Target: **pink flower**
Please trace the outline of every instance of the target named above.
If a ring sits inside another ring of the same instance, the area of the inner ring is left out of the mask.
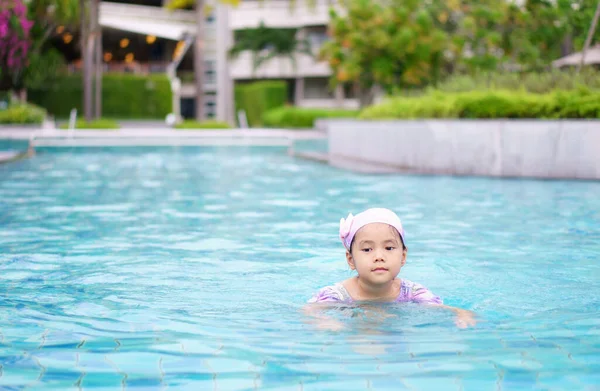
[[[24,20],[21,20],[21,25],[23,30],[25,34],[29,33],[30,30],[34,23],[33,21],[30,21],[26,19],[22,19]]]
[[[343,217],[340,221],[340,227],[339,231],[340,237],[345,244],[345,240],[349,235],[351,231],[351,227],[354,219],[354,216],[350,213],[345,220]]]
[[[22,69],[28,63],[27,58],[30,47],[30,31],[34,23],[33,21],[27,19],[27,9],[22,0],[0,0],[0,67],[7,70],[9,74],[14,73],[18,74]]]
[[[24,4],[20,2],[16,2],[16,3],[14,6],[14,10],[16,15],[23,16],[26,12],[26,8]]]

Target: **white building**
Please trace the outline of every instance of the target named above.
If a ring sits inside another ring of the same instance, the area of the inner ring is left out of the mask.
[[[299,0],[242,0],[239,6],[235,7],[216,3],[211,14],[207,16],[204,47],[205,65],[205,102],[207,116],[229,121],[233,120],[233,83],[261,79],[287,80],[290,90],[290,100],[296,105],[306,107],[357,107],[355,99],[346,99],[342,88],[330,92],[328,85],[331,70],[327,64],[305,54],[296,54],[296,66],[287,58],[273,58],[254,71],[250,52],[244,52],[234,59],[229,59],[228,52],[233,44],[234,31],[242,29],[258,27],[261,22],[267,27],[280,28],[297,28],[299,38],[306,38],[310,42],[312,51],[316,54],[327,37],[330,1],[326,0],[307,1]],[[193,52],[191,45],[194,41],[196,30],[194,11],[186,10],[171,11],[161,6],[162,0],[113,0],[113,2],[102,1],[100,11],[100,22],[103,27],[104,34],[136,34],[147,37],[146,41],[161,40],[163,66],[149,66],[141,68],[167,72],[170,76],[175,94],[174,108],[185,116],[193,116],[195,89],[192,70]],[[109,70],[115,65],[107,64]]]

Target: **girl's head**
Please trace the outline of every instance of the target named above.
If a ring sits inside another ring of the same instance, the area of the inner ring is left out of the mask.
[[[355,237],[359,230],[368,224],[377,223],[384,223],[395,229],[397,235],[402,244],[403,251],[406,249],[405,242],[405,236],[403,227],[400,218],[391,210],[383,208],[370,208],[354,216],[350,213],[346,219],[340,219],[340,237],[347,251],[351,253]]]
[[[389,209],[379,208],[371,208],[354,216],[350,213],[347,218],[340,221],[340,237],[347,251],[346,254],[349,266],[358,272],[360,278],[364,278],[374,283],[384,283],[395,278],[406,261],[407,249],[405,245],[405,234],[399,217]]]

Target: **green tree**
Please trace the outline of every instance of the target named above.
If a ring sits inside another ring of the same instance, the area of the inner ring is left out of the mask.
[[[29,64],[24,74],[23,84],[25,88],[30,89],[40,88],[47,83],[66,71],[66,62],[63,55],[57,50],[53,48],[50,48],[40,53],[32,52],[29,56]]]
[[[0,90],[17,90],[20,86],[23,72],[27,65],[28,54],[31,47],[31,38],[30,33],[33,23],[27,16],[27,10],[22,0],[10,0],[0,2]]]
[[[505,18],[508,2],[493,0],[482,0],[480,1],[467,1],[463,2],[463,13],[458,30],[458,34],[462,39],[463,46],[460,51],[462,55],[462,61],[467,67],[471,73],[475,73],[479,71],[489,72],[497,69],[499,64],[504,60],[505,53],[502,46],[502,24]]]
[[[524,65],[529,69],[534,69],[546,66],[552,61],[560,57],[582,49],[588,32],[593,24],[593,19],[598,2],[597,0],[526,0],[522,7],[511,6],[515,9],[510,18],[505,21],[505,30],[515,27],[510,36],[513,42],[512,48],[518,53],[517,59],[520,64]],[[600,39],[600,32],[596,31],[591,37],[592,41]]]
[[[525,34],[528,42],[537,50],[538,58],[538,63],[531,65],[538,66],[546,65],[561,56],[561,50],[562,42],[568,30],[568,26],[567,15],[559,10],[554,1],[546,0],[527,0],[523,8],[523,13],[525,21]]]
[[[35,24],[32,30],[32,36],[34,43],[32,51],[40,53],[44,48],[44,46],[48,40],[55,32],[58,27],[77,29],[80,20],[79,5],[79,0],[31,0],[28,6],[30,16],[35,20]]]
[[[50,38],[56,34],[56,30],[60,25],[66,31],[78,28],[79,16],[79,5],[78,0],[31,0],[27,2],[27,17],[34,22],[29,31],[30,44],[26,59],[27,66],[23,67],[22,71],[14,75],[13,87],[20,90],[23,100],[26,95],[26,89],[39,87],[48,81],[54,78],[66,68],[65,60],[62,54],[48,44]]]
[[[433,81],[441,66],[444,51],[448,49],[450,43],[447,33],[437,26],[432,13],[417,0],[392,0],[387,3],[364,0],[347,0],[346,5],[346,15],[340,15],[331,9],[330,35],[331,40],[325,43],[320,53],[333,70],[332,85],[351,82],[356,86],[361,108],[371,103],[374,95],[374,87],[378,85],[391,92],[397,85],[414,86],[421,86]]]
[[[597,0],[557,0],[557,5],[558,11],[564,14],[566,18],[567,38],[571,40],[572,50],[577,52],[583,48],[586,38],[588,32],[592,23],[598,2]],[[600,39],[600,29],[597,29],[592,37],[592,42],[598,42]]]
[[[55,77],[65,69],[66,64],[63,55],[55,49],[47,45],[48,41],[56,32],[60,25],[65,31],[72,30],[77,30],[80,17],[78,0],[30,0],[28,7],[30,16],[35,22],[32,31],[32,49],[29,56],[29,64],[24,75],[23,83],[26,88],[37,88]]]
[[[230,58],[236,58],[242,51],[250,51],[252,55],[253,72],[259,69],[261,65],[275,57],[284,57],[289,58],[295,70],[296,67],[296,53],[301,53],[313,56],[308,39],[298,39],[297,33],[298,29],[294,28],[269,28],[262,23],[256,28],[250,28],[239,30],[235,32],[235,43],[229,52]]]
[[[590,25],[582,51],[582,54],[579,66],[577,67],[579,72],[584,65],[586,53],[592,43],[593,37],[596,31],[598,22],[600,18],[600,1],[598,1],[594,14],[593,19]]]

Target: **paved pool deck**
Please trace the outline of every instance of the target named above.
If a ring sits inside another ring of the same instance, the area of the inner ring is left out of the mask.
[[[0,161],[10,161],[18,157],[20,153],[21,152],[15,151],[0,151]]]
[[[0,151],[0,163],[13,161],[24,157],[31,156],[31,152],[37,147],[87,147],[119,146],[277,146],[289,148],[290,154],[294,154],[293,149],[294,142],[302,140],[324,140],[328,137],[324,131],[275,129],[266,128],[238,129],[177,130],[170,128],[157,128],[131,127],[114,130],[78,130],[72,131],[57,129],[46,129],[26,127],[20,128],[13,127],[7,128],[0,128],[0,139],[25,141],[33,150],[28,152],[25,147],[21,150]]]
[[[19,160],[33,156],[34,154],[33,150],[29,149],[28,149],[24,151],[0,151],[0,164],[5,163],[7,163]]]
[[[296,140],[323,140],[327,138],[326,133],[321,131],[305,130],[265,129],[226,129],[204,130],[176,130],[168,128],[130,128],[115,130],[78,130],[74,131],[51,129],[12,128],[8,129],[0,129],[0,139],[25,140],[34,148],[49,146],[55,147],[112,146],[192,146],[225,145],[272,146],[280,146],[291,147]],[[6,153],[1,157],[5,158],[11,156]]]

